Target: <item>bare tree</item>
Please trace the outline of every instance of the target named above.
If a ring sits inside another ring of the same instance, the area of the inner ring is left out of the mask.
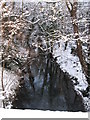
[[[82,43],[79,36],[79,30],[77,20],[77,16],[76,12],[77,12],[78,1],[77,0],[73,1],[73,4],[70,0],[66,0],[66,4],[70,14],[72,20],[73,28],[75,36],[77,47],[77,54],[79,58],[80,62],[82,66],[83,72],[84,70],[85,75],[87,75],[87,66],[85,60],[85,56],[84,58],[82,47]]]

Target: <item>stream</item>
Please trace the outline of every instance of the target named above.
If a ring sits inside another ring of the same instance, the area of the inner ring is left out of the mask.
[[[30,61],[29,65],[27,62],[26,68],[23,72],[23,77],[20,81],[20,86],[16,91],[16,96],[13,102],[12,103],[12,108],[17,109],[28,109],[37,110],[35,109],[42,110],[61,111],[85,111],[85,110],[82,98],[74,89],[74,87],[73,83],[70,78],[70,77],[67,73],[62,71],[56,61],[57,60],[53,58],[51,53],[47,54],[41,53],[38,56],[38,57],[33,58],[31,63]]]

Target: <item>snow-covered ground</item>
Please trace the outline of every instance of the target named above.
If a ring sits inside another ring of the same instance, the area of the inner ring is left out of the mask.
[[[81,95],[84,101],[85,106],[88,106],[89,108],[88,101],[89,103],[89,98],[85,97],[84,98],[81,91],[85,90],[83,91],[85,91],[88,86],[88,84],[85,76],[82,70],[82,69],[79,59],[76,55],[71,54],[71,49],[72,47],[76,47],[75,44],[75,42],[73,41],[69,41],[67,46],[66,50],[64,50],[65,46],[65,44],[63,40],[61,40],[60,45],[60,47],[57,47],[57,45],[54,49],[54,52],[53,53],[54,57],[57,57],[57,62],[60,66],[60,67],[64,72],[68,72],[71,77],[74,84],[75,89],[77,92],[77,93]]]
[[[14,97],[15,93],[15,90],[18,85],[19,87],[19,80],[18,82],[19,77],[13,73],[14,72],[4,70],[4,78],[3,76],[4,87],[5,91],[2,91],[1,78],[2,69],[0,66],[0,108],[3,107],[2,102],[3,99],[9,99],[10,97]],[[8,103],[8,106],[5,108],[11,108],[11,103]],[[4,97],[3,95],[4,92]]]

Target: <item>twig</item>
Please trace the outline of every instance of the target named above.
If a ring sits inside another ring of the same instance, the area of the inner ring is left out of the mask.
[[[41,19],[36,20],[38,21],[32,22],[28,20],[25,20],[23,17],[22,20],[33,25],[38,23],[40,20]]]

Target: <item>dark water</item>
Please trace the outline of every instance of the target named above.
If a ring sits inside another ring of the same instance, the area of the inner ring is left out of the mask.
[[[16,91],[16,97],[12,104],[13,104],[13,107],[11,108],[20,109],[31,109],[46,110],[50,110],[57,111],[55,110],[62,111],[85,111],[81,96],[77,94],[75,90],[72,82],[68,74],[63,72],[60,68],[60,67],[56,62],[56,61],[52,56],[51,54],[46,55],[42,54],[37,57],[33,59],[31,63],[26,65],[26,68],[23,73],[24,78],[21,79],[20,82],[21,87]]]

